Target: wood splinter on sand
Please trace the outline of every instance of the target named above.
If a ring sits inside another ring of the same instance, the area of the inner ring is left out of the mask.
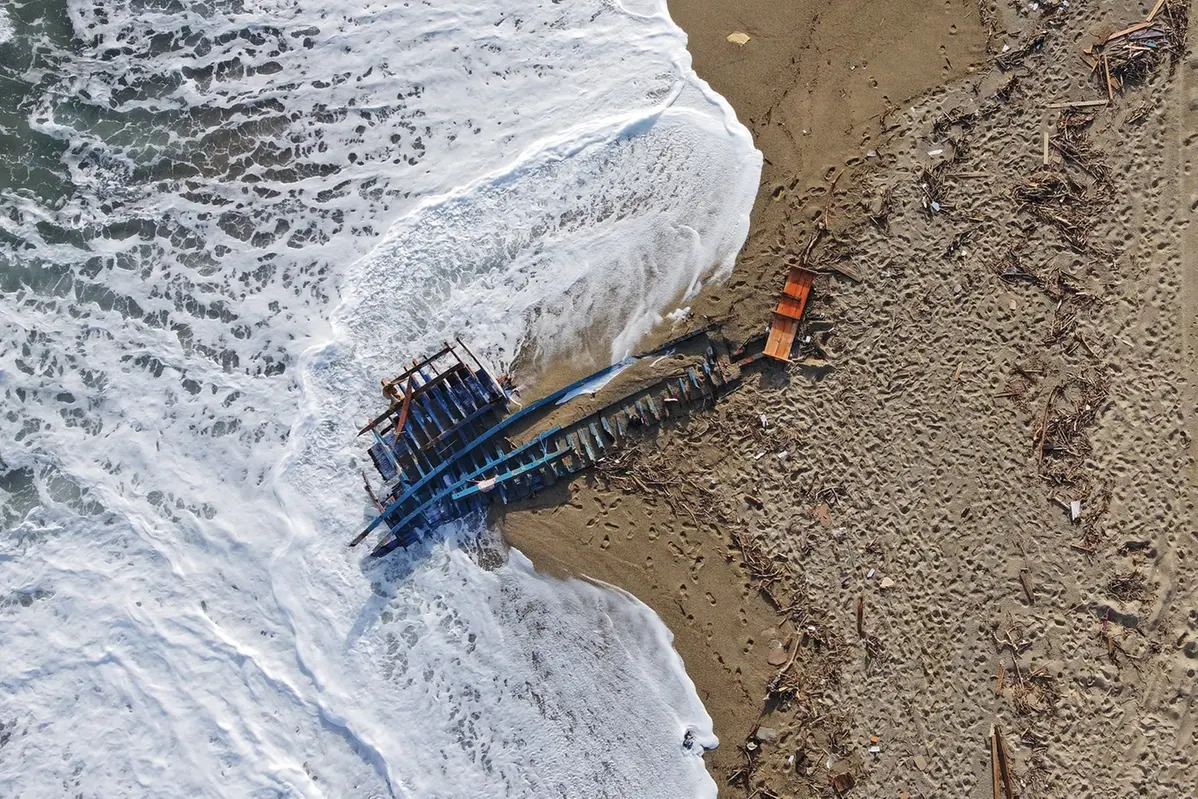
[[[1104,106],[1109,104],[1109,99],[1103,99],[1091,100],[1069,101],[1053,103],[1048,104],[1046,108],[1053,109],[1081,107],[1091,107]]]
[[[1019,579],[1027,599],[1029,605],[1034,605],[1034,598],[1031,589],[1027,580],[1026,571],[1021,570],[1019,573]]]
[[[1004,738],[998,725],[993,723],[990,730],[990,741],[992,764],[993,794],[994,799],[1015,799],[1015,793],[1014,784],[1010,770],[1009,757]]]

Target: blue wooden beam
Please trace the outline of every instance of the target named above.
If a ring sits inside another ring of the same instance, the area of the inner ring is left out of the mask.
[[[545,438],[560,432],[561,427],[555,427],[510,453],[503,454],[464,476],[450,486],[439,491],[396,523],[388,525],[393,534],[404,527],[431,507],[485,472],[497,467],[537,445]],[[361,541],[393,506],[397,506],[397,502],[393,504],[376,519],[374,524],[361,533],[351,544],[352,547]],[[388,549],[383,554],[392,550]]]
[[[565,447],[533,461],[512,471],[496,476],[491,486],[497,486],[552,463],[568,454],[570,450]],[[478,483],[461,489],[453,493],[452,499],[456,501],[484,491]]]

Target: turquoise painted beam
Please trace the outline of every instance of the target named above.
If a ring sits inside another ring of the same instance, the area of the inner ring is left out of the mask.
[[[552,463],[568,454],[570,450],[564,447],[555,452],[537,459],[530,463],[511,471],[497,476],[488,481],[463,488],[453,493],[452,499],[456,501],[484,492],[484,487],[489,485],[488,490],[535,470]]]

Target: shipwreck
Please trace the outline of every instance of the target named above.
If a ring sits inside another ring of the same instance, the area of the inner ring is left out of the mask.
[[[506,378],[497,377],[457,338],[381,385],[389,406],[358,431],[372,439],[367,452],[381,482],[377,487],[364,473],[365,487],[378,513],[349,544],[355,547],[379,530],[373,558],[417,542],[442,523],[484,509],[494,501],[507,504],[530,497],[595,465],[648,429],[706,407],[737,386],[745,367],[763,357],[787,361],[811,285],[810,272],[801,274],[791,274],[768,335],[760,336],[762,347],[754,352],[746,345],[733,351],[710,327],[696,330],[654,349],[598,371],[513,410],[513,394]],[[611,378],[637,364],[652,366],[611,400],[570,413]]]

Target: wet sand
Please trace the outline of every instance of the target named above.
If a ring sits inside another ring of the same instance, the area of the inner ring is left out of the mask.
[[[1049,104],[1106,96],[1078,54],[1090,43],[1143,18],[1151,8],[1104,1],[1047,15],[1000,3],[719,4],[708,0],[674,0],[670,12],[688,33],[696,70],[731,102],[767,159],[748,240],[731,279],[696,298],[694,325],[710,317],[736,342],[764,329],[785,273],[825,218],[831,231],[811,252],[818,276],[794,365],[753,368],[743,387],[710,411],[661,428],[608,473],[593,474],[503,519],[505,535],[542,569],[594,577],[630,590],[664,617],[723,743],[706,757],[723,795],[864,796],[992,796],[989,730],[1002,730],[1019,796],[1195,795],[1197,616],[1194,344],[1198,326],[1191,213],[1198,60],[1165,60],[1106,107],[1048,108]],[[1061,211],[1034,200],[1045,186],[1073,185],[1081,200]],[[744,46],[726,41],[734,30],[751,36]],[[1043,43],[1016,57],[1043,30]]]

